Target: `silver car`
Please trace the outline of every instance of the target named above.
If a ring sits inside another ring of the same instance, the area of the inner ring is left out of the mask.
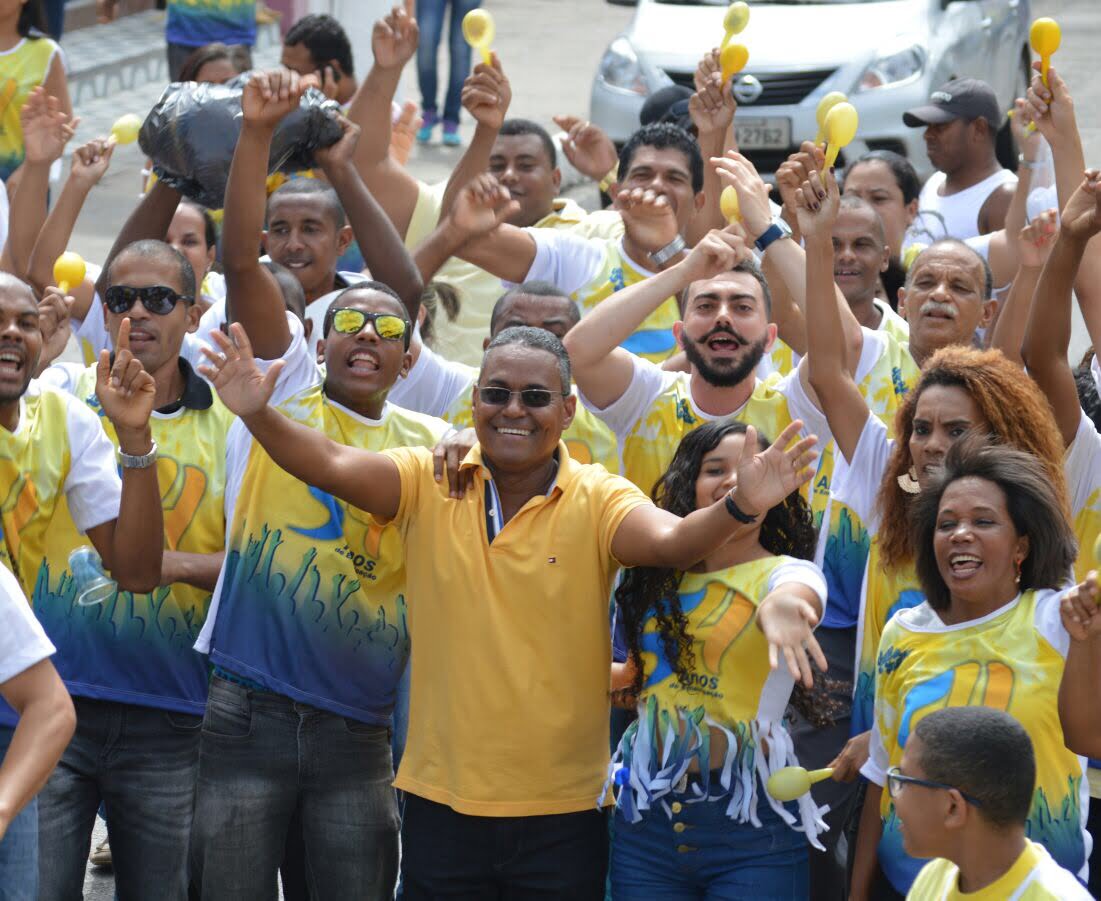
[[[735,121],[740,145],[762,172],[773,172],[800,142],[815,138],[817,102],[830,91],[845,92],[860,114],[859,134],[838,159],[839,167],[872,149],[890,149],[909,157],[923,177],[931,172],[921,130],[905,127],[902,112],[927,102],[931,90],[957,76],[974,76],[991,84],[1006,109],[1026,90],[1029,77],[1029,0],[750,0],[750,25],[736,39],[749,48],[749,63],[732,87],[739,104]],[[590,118],[620,144],[639,126],[639,109],[649,94],[672,83],[692,87],[694,70],[705,51],[722,43],[722,21],[729,0],[641,0],[627,31],[611,42],[602,59],[592,89]],[[997,138],[1001,163],[1016,169],[1016,154],[1007,124]]]

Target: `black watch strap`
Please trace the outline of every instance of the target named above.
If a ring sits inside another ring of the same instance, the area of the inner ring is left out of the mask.
[[[755,515],[751,515],[744,512],[739,508],[731,493],[727,493],[725,500],[725,505],[728,512],[736,521],[745,524],[752,524],[756,522],[759,516]]]

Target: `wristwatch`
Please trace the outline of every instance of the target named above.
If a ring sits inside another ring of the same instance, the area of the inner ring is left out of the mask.
[[[773,219],[771,226],[756,239],[755,244],[756,248],[763,254],[770,245],[781,238],[790,237],[792,233],[791,229],[787,222],[781,217],[777,217]]]
[[[682,252],[686,250],[687,246],[683,237],[678,234],[670,243],[650,255],[651,260],[659,267],[663,265],[675,257]]]
[[[155,440],[149,452],[142,455],[133,455],[125,453],[120,448],[118,455],[120,466],[124,469],[143,469],[148,468],[154,464],[157,458],[158,452],[158,448]]]

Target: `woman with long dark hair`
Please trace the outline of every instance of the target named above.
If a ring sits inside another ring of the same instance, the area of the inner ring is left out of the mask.
[[[786,807],[768,796],[764,787],[770,773],[798,762],[782,719],[790,698],[806,716],[821,722],[829,703],[811,699],[814,681],[811,659],[823,670],[826,662],[812,633],[822,614],[826,593],[824,577],[810,561],[817,541],[807,501],[796,491],[766,513],[757,526],[735,538],[688,572],[640,567],[627,572],[616,594],[629,659],[612,684],[638,697],[639,720],[624,734],[609,771],[618,789],[611,867],[612,894],[623,901],[666,896],[672,891],[721,891],[723,897],[798,898],[808,894],[807,846],[823,827],[818,809],[809,795]],[[655,504],[682,516],[711,503],[731,488],[746,440],[767,449],[768,440],[740,422],[711,422],[686,435],[654,491]]]

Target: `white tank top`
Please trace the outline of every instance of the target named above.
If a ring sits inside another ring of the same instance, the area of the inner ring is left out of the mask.
[[[950,237],[962,240],[980,235],[978,218],[983,205],[993,192],[1005,184],[1016,184],[1016,175],[1005,169],[1000,169],[995,173],[969,188],[946,197],[939,193],[946,180],[946,174],[939,171],[933,174],[925,184],[919,197],[919,208],[917,217],[908,230],[904,240],[904,249],[912,244],[930,244],[939,239]]]

